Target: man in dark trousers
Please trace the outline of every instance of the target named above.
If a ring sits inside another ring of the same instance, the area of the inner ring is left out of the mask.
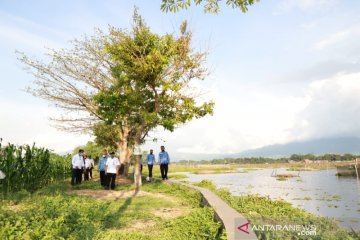
[[[94,160],[90,154],[89,157],[90,165],[89,174],[91,179],[93,179],[92,171],[95,165]]]
[[[102,186],[105,187],[107,182],[106,179],[105,171],[106,169],[106,164],[108,156],[108,153],[106,149],[104,149],[103,154],[99,161],[98,168],[98,169],[100,173],[100,181]]]
[[[120,165],[119,159],[115,157],[115,152],[111,152],[110,155],[111,156],[107,158],[106,165],[106,172],[107,184],[105,188],[109,190],[110,186],[113,191],[115,189],[115,185],[116,175],[119,169]]]
[[[82,177],[82,170],[84,167],[84,161],[83,157],[84,151],[83,149],[79,149],[78,154],[74,155],[72,159],[72,176],[71,183],[72,185],[79,184],[81,183]]]
[[[152,174],[153,165],[155,164],[155,154],[154,156],[153,151],[154,150],[150,149],[150,153],[147,156],[147,163],[149,174],[149,180],[150,182],[153,175]]]
[[[161,146],[161,152],[159,154],[160,169],[162,178],[162,180],[168,179],[167,172],[168,174],[168,166],[170,162],[170,158],[168,153],[165,151],[165,147],[163,146]]]

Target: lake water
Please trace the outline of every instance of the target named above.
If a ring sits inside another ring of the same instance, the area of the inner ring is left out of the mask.
[[[295,206],[312,213],[332,218],[340,222],[339,224],[348,228],[352,227],[353,229],[360,230],[360,181],[352,177],[336,177],[336,169],[331,169],[316,171],[304,171],[300,172],[300,177],[291,178],[285,181],[279,181],[274,177],[270,177],[274,169],[262,169],[260,170],[254,170],[244,173],[208,174],[195,174],[187,173],[189,182],[198,182],[205,179],[210,180],[219,187],[223,187],[229,189],[233,195],[254,194],[258,194],[264,196],[268,196],[273,199],[282,199],[291,203]],[[291,173],[298,174],[298,172],[292,172],[285,169],[276,169],[278,174],[285,173]]]

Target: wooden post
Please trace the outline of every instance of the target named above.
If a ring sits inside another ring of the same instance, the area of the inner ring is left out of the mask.
[[[357,163],[358,159],[357,157],[355,160],[355,168],[357,179],[359,179],[359,175],[357,167]]]
[[[139,189],[140,188],[142,184],[141,171],[140,171],[142,155],[135,155],[135,166],[134,177],[134,181],[136,189]]]

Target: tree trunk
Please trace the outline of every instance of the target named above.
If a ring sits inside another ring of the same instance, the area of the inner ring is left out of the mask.
[[[142,184],[141,171],[140,172],[141,165],[141,160],[142,156],[140,155],[135,155],[135,166],[134,177],[134,181],[136,189],[136,191],[137,189],[138,191]]]
[[[123,165],[123,170],[122,175],[127,177],[128,175],[130,164],[130,160],[132,153],[131,147],[130,149],[129,146],[127,148],[122,151],[124,152],[123,155],[124,162],[122,163]]]
[[[130,152],[128,144],[126,140],[122,140],[121,142],[120,140],[119,146],[120,154],[120,158],[121,166],[119,174],[126,177],[128,176],[128,172],[130,159],[131,154],[128,153]]]
[[[139,136],[135,141],[135,148],[137,149],[134,149],[135,159],[134,177],[134,183],[137,191],[138,190],[139,190],[142,184],[141,171],[141,167],[142,153],[140,147],[139,148],[141,141]]]

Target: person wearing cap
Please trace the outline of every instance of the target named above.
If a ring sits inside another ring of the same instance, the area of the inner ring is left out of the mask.
[[[72,175],[71,184],[73,185],[77,184],[81,184],[82,176],[82,170],[84,167],[84,161],[83,157],[84,151],[83,149],[79,149],[78,154],[74,155],[72,159]]]
[[[107,183],[106,178],[105,172],[106,168],[106,164],[108,156],[108,153],[106,149],[104,149],[103,154],[99,161],[98,168],[98,170],[100,174],[100,182],[103,187],[105,187]]]
[[[162,180],[168,179],[167,172],[168,174],[168,166],[170,162],[170,158],[168,153],[165,151],[165,147],[163,146],[161,146],[161,152],[159,154],[160,169],[162,178]]]
[[[146,159],[149,173],[148,180],[149,178],[149,182],[150,181],[153,175],[152,174],[153,165],[155,164],[155,155],[153,153],[153,149],[150,149],[150,153],[147,155],[147,159]]]
[[[107,158],[106,165],[106,173],[107,183],[105,188],[109,190],[111,186],[112,191],[114,188],[115,190],[115,185],[116,175],[119,169],[120,164],[119,159],[115,157],[115,152],[111,152],[110,155],[111,156]]]

